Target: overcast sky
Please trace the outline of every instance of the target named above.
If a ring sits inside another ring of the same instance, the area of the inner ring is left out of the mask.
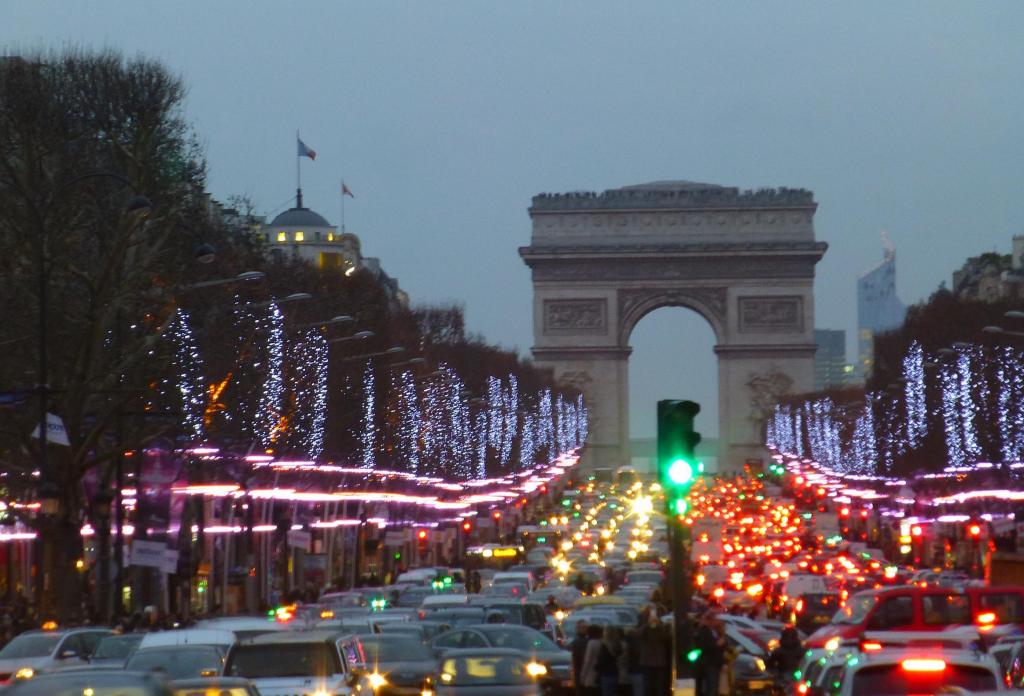
[[[295,186],[295,129],[320,156],[303,164],[305,203],[337,223],[339,178],[343,176],[357,198],[347,204],[347,224],[417,302],[463,301],[471,328],[495,342],[527,352],[532,344],[529,274],[516,253],[529,239],[528,205],[535,192],[603,189],[661,179],[686,179],[747,187],[809,187],[818,200],[817,233],[831,248],[817,269],[817,326],[855,330],[855,276],[881,259],[879,231],[887,228],[898,250],[898,291],[908,303],[927,297],[968,256],[994,250],[1009,252],[1011,235],[1024,232],[1024,39],[1024,1],[891,2],[638,2],[467,1],[457,2],[177,0],[173,2],[0,0],[0,54],[70,44],[143,53],[162,59],[190,85],[188,113],[208,153],[212,195],[249,194],[267,214],[288,206]],[[710,328],[684,310],[660,310],[641,322],[634,337],[633,433],[653,434],[653,401],[665,397],[694,397],[714,407],[715,371]],[[705,433],[715,430],[710,408],[702,417]]]

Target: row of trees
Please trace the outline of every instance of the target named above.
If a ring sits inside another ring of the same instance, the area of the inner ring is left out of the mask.
[[[56,513],[45,520],[55,553],[46,570],[52,590],[74,579],[73,564],[82,549],[77,529],[97,511],[82,491],[87,475],[101,491],[111,489],[125,453],[164,437],[185,444],[209,443],[230,451],[272,450],[276,454],[417,471],[454,478],[499,475],[583,441],[586,415],[578,394],[560,389],[550,374],[465,332],[461,307],[410,309],[401,305],[373,273],[364,270],[347,276],[263,253],[245,214],[228,214],[205,193],[206,162],[184,114],[185,84],[162,65],[144,58],[127,60],[116,53],[71,50],[0,60],[0,246],[0,350],[0,451],[6,500],[37,499],[41,491],[56,498]],[[35,433],[44,411],[60,416],[67,437],[51,437],[44,453]],[[372,338],[332,342],[356,331],[372,332]],[[344,314],[355,319],[349,324],[325,325],[325,321]],[[277,299],[304,292],[313,299],[283,303]],[[404,350],[367,360],[360,357],[398,347]],[[389,366],[416,357],[402,369]]]
[[[852,389],[791,398],[778,404],[767,424],[766,442],[781,451],[812,458],[831,469],[848,474],[905,476],[920,472],[937,472],[949,467],[968,469],[979,463],[1009,464],[1024,461],[1024,352],[1011,334],[985,333],[982,328],[1005,321],[1005,312],[1014,308],[1011,302],[991,303],[960,299],[942,289],[926,302],[911,308],[903,328],[879,337],[876,343],[876,369],[867,389]]]

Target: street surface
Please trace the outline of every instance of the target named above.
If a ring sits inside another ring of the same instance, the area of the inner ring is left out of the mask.
[[[896,549],[891,559],[877,546],[870,505],[836,503],[797,471],[773,470],[733,479],[704,477],[692,488],[683,542],[689,547],[689,645],[672,646],[669,535],[660,485],[623,470],[607,483],[580,474],[567,488],[546,491],[530,503],[537,516],[503,543],[469,545],[458,565],[408,568],[389,585],[324,591],[317,600],[280,605],[258,616],[216,616],[169,628],[148,615],[142,624],[114,628],[49,626],[19,634],[0,651],[0,681],[10,694],[147,694],[437,696],[513,695],[660,696],[675,688],[702,694],[781,694],[825,696],[982,692],[1024,687],[1024,588],[990,585],[968,571],[915,566],[913,549]]]

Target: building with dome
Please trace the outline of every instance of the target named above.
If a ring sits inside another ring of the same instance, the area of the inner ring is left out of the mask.
[[[371,272],[385,288],[393,301],[408,307],[408,296],[400,288],[397,280],[387,275],[382,268],[378,258],[362,257],[359,237],[344,230],[340,231],[317,212],[303,206],[302,190],[298,188],[295,206],[278,214],[270,223],[260,226],[256,232],[268,254],[299,258],[321,269],[335,269],[339,272],[349,275],[361,269]]]

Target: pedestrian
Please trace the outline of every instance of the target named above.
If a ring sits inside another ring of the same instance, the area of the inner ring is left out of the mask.
[[[718,696],[721,673],[725,660],[725,654],[726,642],[724,634],[724,624],[714,611],[709,611],[704,616],[697,631],[695,643],[699,651],[698,661],[701,678],[701,687],[697,696]]]
[[[575,635],[570,645],[576,696],[583,696],[582,676],[583,662],[585,652],[588,639],[587,634],[588,623],[584,620],[579,620],[575,626]]]
[[[671,650],[672,640],[669,630],[661,621],[657,612],[653,607],[649,607],[646,616],[646,622],[639,630],[638,640],[639,656],[639,665],[643,674],[644,690],[645,696],[666,696],[669,692],[669,677],[671,670]]]
[[[768,659],[768,668],[773,671],[784,685],[792,684],[795,680],[795,672],[798,668],[804,655],[804,649],[797,630],[789,625],[782,629],[778,646],[773,650]]]
[[[580,675],[584,696],[601,696],[601,684],[598,666],[603,645],[603,630],[600,625],[592,624],[587,627],[587,640]]]
[[[644,607],[639,614],[637,623],[626,635],[626,662],[631,696],[645,696],[644,676],[640,662],[640,634],[643,628],[647,624],[650,607]]]
[[[602,696],[617,696],[619,688],[619,659],[622,655],[622,643],[614,626],[605,626],[601,636],[601,644],[598,649],[596,669],[597,673],[597,682]]]

